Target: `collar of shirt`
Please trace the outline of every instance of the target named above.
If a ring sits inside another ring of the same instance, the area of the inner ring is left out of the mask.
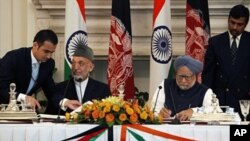
[[[38,64],[40,67],[40,62],[38,62],[36,58],[34,56],[32,50],[31,51],[31,64]]]
[[[80,82],[74,80],[75,84],[75,86],[78,98],[79,102],[82,103],[82,100],[84,96],[86,88],[89,78],[86,78],[84,81]]]
[[[242,34],[241,34],[237,36],[236,39],[237,49],[239,45],[239,44]],[[229,32],[230,43],[230,47],[231,47],[233,40],[233,36],[229,31],[228,34]]]

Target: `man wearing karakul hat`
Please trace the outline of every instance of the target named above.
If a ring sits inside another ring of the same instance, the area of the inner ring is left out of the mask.
[[[206,112],[211,112],[213,108],[211,107],[212,97],[213,93],[211,89],[197,82],[197,75],[201,72],[203,68],[203,64],[199,61],[192,58],[189,56],[185,55],[177,58],[174,63],[175,75],[175,79],[166,79],[162,81],[162,82],[155,92],[151,105],[151,109],[156,113],[161,114],[164,118],[168,118],[174,116],[180,120],[189,120],[194,112],[197,112],[197,108],[203,106]],[[218,105],[217,111],[222,112]]]
[[[64,114],[65,112],[66,111],[71,112],[71,109],[75,109],[75,107],[67,107],[68,103],[69,102],[73,100],[77,100],[80,102],[74,106],[78,106],[88,101],[92,101],[94,99],[102,99],[107,97],[111,95],[110,90],[107,84],[98,81],[91,78],[90,75],[94,68],[94,57],[92,49],[87,46],[81,45],[79,45],[73,55],[72,62],[72,73],[73,79],[70,79],[66,81],[59,83],[56,87],[58,92],[62,94],[66,92],[65,97],[60,103],[61,109],[62,109],[60,114]]]

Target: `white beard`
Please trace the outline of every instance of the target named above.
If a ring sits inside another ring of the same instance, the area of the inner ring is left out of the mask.
[[[82,76],[77,75],[73,75],[74,80],[78,82],[82,82],[83,80]]]

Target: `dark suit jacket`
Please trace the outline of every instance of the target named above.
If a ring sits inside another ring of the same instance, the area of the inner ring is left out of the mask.
[[[0,103],[8,103],[9,101],[9,87],[10,83],[14,83],[16,84],[16,88],[17,96],[18,98],[19,93],[21,93],[26,94],[26,92],[28,88],[31,77],[32,70],[31,61],[31,48],[21,48],[8,52],[0,61]],[[42,62],[40,65],[38,77],[35,85],[32,90],[28,93],[29,96],[39,89],[42,88],[49,102],[59,101],[60,97],[53,95],[55,89],[55,85],[52,77],[53,73],[53,70],[55,66],[55,63],[53,59],[50,59],[46,62]]]
[[[82,101],[82,103],[89,101],[92,101],[93,99],[97,99],[99,100],[107,97],[111,95],[111,93],[108,85],[104,83],[98,81],[91,78],[89,78],[84,95]],[[78,100],[77,94],[76,91],[75,84],[73,80],[74,79],[71,79],[60,83],[56,85],[56,89],[60,94],[64,94],[65,92],[65,98],[67,98],[71,100]],[[58,113],[59,105],[58,106],[54,111],[54,112],[50,114],[56,114]],[[61,114],[64,114],[65,112],[64,113],[61,109]],[[67,90],[66,91],[67,84],[68,86]],[[67,112],[71,112],[70,110]]]
[[[209,87],[216,93],[220,103],[220,105],[227,105],[231,107],[234,107],[237,112],[240,112],[239,104],[238,99],[250,99],[250,94],[249,96],[250,88],[250,32],[243,32],[239,43],[237,53],[235,66],[230,65],[232,59],[230,55],[230,39],[228,32],[225,32],[221,34],[213,37],[209,39],[209,46],[206,52],[204,65],[204,69],[202,75],[202,82]]]

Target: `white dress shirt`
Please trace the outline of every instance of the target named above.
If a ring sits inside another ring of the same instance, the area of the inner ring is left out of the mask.
[[[236,39],[237,48],[238,48],[241,37],[242,34],[241,34],[237,36]],[[229,31],[230,43],[230,47],[231,47],[233,40],[233,34],[232,36],[230,32]]]
[[[37,61],[32,52],[31,50],[31,66],[34,64],[38,64],[38,70],[36,71],[39,71],[40,64],[41,63]],[[27,94],[20,93],[17,98],[17,101],[25,101],[25,98]],[[26,93],[27,93],[31,90],[33,86],[29,86]],[[31,83],[32,80],[33,82],[32,78],[33,80],[32,75],[30,81],[29,85],[31,85],[30,82]],[[29,87],[31,87],[30,89],[29,91]],[[31,84],[34,85],[36,84]],[[33,69],[32,70],[33,72]]]
[[[76,91],[78,98],[79,102],[82,103],[82,99],[83,99],[87,84],[89,79],[87,77],[87,79],[81,82],[75,81],[74,79]]]

